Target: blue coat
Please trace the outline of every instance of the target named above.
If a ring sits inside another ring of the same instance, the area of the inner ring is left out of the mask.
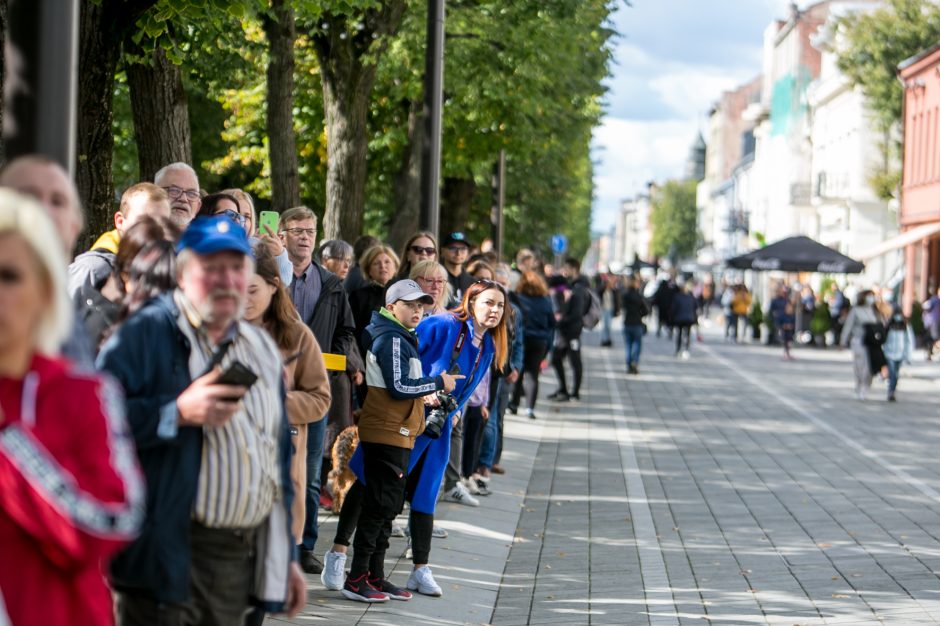
[[[459,380],[452,394],[458,402],[458,411],[462,412],[472,393],[485,376],[494,359],[495,347],[491,333],[484,334],[481,357],[477,368],[470,378],[474,362],[479,350],[472,345],[473,329],[472,318],[462,323],[450,313],[443,313],[425,318],[417,327],[420,357],[426,376],[436,376],[450,367],[451,356],[462,325],[466,325],[468,334],[457,361],[461,373],[469,378]],[[423,455],[425,459],[410,506],[416,511],[429,514],[434,514],[438,494],[450,452],[451,433],[453,425],[452,415],[447,419],[439,439],[432,439],[422,434],[416,440],[410,459],[409,472],[413,470]]]
[[[123,323],[105,344],[98,356],[97,366],[117,379],[126,391],[127,415],[147,485],[146,519],[141,535],[111,562],[111,578],[115,589],[144,595],[158,602],[181,603],[190,597],[190,531],[191,515],[201,464],[203,435],[200,427],[176,427],[176,399],[191,382],[189,366],[190,344],[178,325],[179,311],[169,293],[153,299]],[[285,413],[280,442],[281,482],[286,508],[289,513],[293,494],[289,472],[291,443]]]

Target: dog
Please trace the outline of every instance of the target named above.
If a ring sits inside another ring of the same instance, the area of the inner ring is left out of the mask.
[[[349,426],[338,434],[332,449],[332,468],[328,475],[328,481],[330,482],[333,499],[332,509],[335,514],[340,512],[347,493],[356,480],[356,475],[349,469],[349,462],[359,444],[358,426]]]

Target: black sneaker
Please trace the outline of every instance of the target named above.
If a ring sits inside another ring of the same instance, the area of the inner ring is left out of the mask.
[[[548,396],[549,400],[557,402],[569,402],[570,397],[567,393],[563,392],[556,392]]]
[[[570,401],[580,401],[581,399],[580,394],[578,393],[574,393],[569,396]]]
[[[406,601],[412,599],[413,595],[410,591],[396,586],[387,579],[379,579],[370,578],[367,583],[375,589],[383,593],[390,599],[402,601]]]
[[[518,410],[518,405],[508,404],[507,409],[511,414],[516,415]]]
[[[323,570],[323,564],[315,555],[313,551],[302,550],[300,554],[300,565],[304,572],[308,574],[320,574]]]
[[[387,594],[374,587],[367,579],[367,574],[362,574],[358,578],[354,579],[348,576],[341,592],[346,598],[357,601],[369,603],[375,603],[386,602],[390,599]]]

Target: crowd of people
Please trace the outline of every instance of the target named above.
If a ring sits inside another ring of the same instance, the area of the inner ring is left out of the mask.
[[[768,329],[767,343],[782,345],[784,361],[793,360],[792,346],[795,342],[824,347],[828,342],[852,351],[856,398],[862,401],[866,399],[876,375],[886,381],[887,401],[895,401],[900,370],[903,364],[911,362],[917,340],[910,320],[905,317],[892,291],[878,288],[857,290],[850,297],[834,282],[829,282],[818,295],[811,286],[779,282],[770,289],[773,294],[765,311],[743,282],[722,281],[717,286],[711,276],[701,278],[670,272],[645,282],[635,274],[620,276],[602,273],[594,285],[606,307],[601,346],[610,346],[610,319],[622,314],[627,369],[630,374],[637,374],[643,338],[647,331],[645,316],[655,311],[657,337],[664,335],[675,340],[675,357],[689,359],[692,331],[698,328],[700,319],[709,319],[711,306],[719,305],[722,312],[725,341],[739,343],[747,327],[751,327],[755,339],[760,339],[762,327]],[[940,295],[940,290],[922,304],[924,330],[922,340],[929,360],[940,337]]]
[[[281,212],[274,223],[257,214],[251,194],[238,188],[206,193],[191,166],[176,162],[123,192],[109,232],[97,233],[90,248],[71,258],[85,221],[74,184],[59,164],[39,156],[18,158],[0,169],[0,538],[13,552],[0,569],[0,613],[16,624],[67,624],[79,615],[96,624],[260,624],[266,613],[296,614],[306,601],[304,574],[319,574],[323,585],[359,602],[407,601],[413,592],[442,596],[429,566],[432,538],[447,536],[433,521],[438,500],[479,507],[494,475],[502,473],[503,425],[506,410],[535,419],[540,375],[551,363],[559,382],[554,402],[579,400],[582,380],[581,335],[594,301],[577,259],[567,258],[557,273],[529,250],[521,250],[511,266],[473,244],[463,232],[451,232],[439,244],[432,232],[416,232],[399,251],[375,237],[318,242],[317,214],[302,205]],[[356,479],[344,494],[323,480],[331,470],[333,445],[352,428],[359,443],[348,464]],[[383,565],[391,534],[408,534],[413,570],[403,587],[389,581]],[[338,529],[329,548],[319,553],[319,510],[330,506],[340,500]],[[392,523],[408,505],[407,529]],[[346,552],[354,547],[348,573]]]

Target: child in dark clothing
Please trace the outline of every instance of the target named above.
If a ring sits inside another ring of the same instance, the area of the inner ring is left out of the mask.
[[[423,431],[425,423],[423,398],[440,390],[454,390],[456,380],[464,377],[443,373],[434,377],[423,377],[415,328],[423,317],[424,305],[434,302],[414,281],[404,280],[391,285],[386,294],[385,307],[372,314],[371,323],[367,326],[363,343],[369,347],[366,356],[366,379],[369,390],[357,424],[363,460],[363,471],[353,488],[362,490],[361,510],[353,543],[354,553],[350,572],[341,591],[346,598],[364,602],[386,602],[389,598],[408,601],[412,593],[391,583],[384,576],[384,559],[393,520],[402,509],[410,454],[416,437]]]

